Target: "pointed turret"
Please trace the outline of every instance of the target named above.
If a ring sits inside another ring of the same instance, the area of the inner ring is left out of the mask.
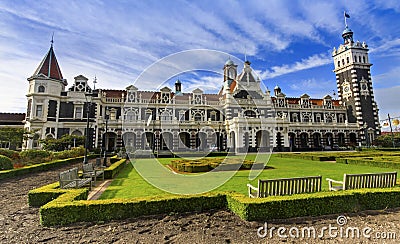
[[[46,76],[48,78],[60,81],[64,83],[65,81],[63,77],[56,57],[53,49],[53,45],[52,44],[49,50],[45,56],[32,76],[32,78],[42,75]]]

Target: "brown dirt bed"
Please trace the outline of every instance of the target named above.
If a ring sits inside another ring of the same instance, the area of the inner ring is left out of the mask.
[[[114,221],[106,223],[80,223],[65,227],[53,228],[40,227],[39,221],[38,208],[30,208],[27,203],[27,194],[29,190],[57,181],[57,173],[73,166],[67,166],[56,170],[32,174],[4,180],[0,180],[0,243],[275,243],[279,242],[292,243],[399,243],[400,235],[400,209],[395,209],[379,211],[369,211],[356,214],[345,214],[349,219],[345,226],[362,228],[369,227],[375,232],[396,232],[397,240],[382,240],[370,238],[331,238],[327,236],[323,238],[300,239],[292,238],[280,238],[275,231],[272,237],[261,238],[257,236],[257,228],[264,226],[264,222],[247,222],[242,220],[234,214],[224,210],[210,211],[203,213],[177,214],[150,216],[121,221]],[[278,227],[292,228],[313,227],[318,230],[329,225],[337,226],[336,221],[337,215],[312,218],[299,218],[286,220],[270,221],[267,228]]]

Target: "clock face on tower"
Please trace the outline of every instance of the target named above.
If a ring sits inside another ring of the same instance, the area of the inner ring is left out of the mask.
[[[344,88],[344,92],[349,92],[349,87],[347,86],[345,87]]]
[[[362,86],[362,90],[367,90],[367,85],[366,84],[362,84],[361,88]]]

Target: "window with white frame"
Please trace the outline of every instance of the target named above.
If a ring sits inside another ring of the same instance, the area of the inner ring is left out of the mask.
[[[78,107],[75,107],[75,119],[82,119],[82,109],[84,109],[80,106],[76,106]]]
[[[36,117],[42,117],[43,115],[43,105],[39,104],[41,105],[36,105],[36,113],[35,111]]]

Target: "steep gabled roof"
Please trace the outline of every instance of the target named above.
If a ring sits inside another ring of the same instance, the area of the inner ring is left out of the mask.
[[[53,49],[53,46],[51,46],[45,57],[43,59],[33,75],[33,76],[37,76],[41,74],[42,74],[49,78],[57,80],[63,81],[63,77]]]

